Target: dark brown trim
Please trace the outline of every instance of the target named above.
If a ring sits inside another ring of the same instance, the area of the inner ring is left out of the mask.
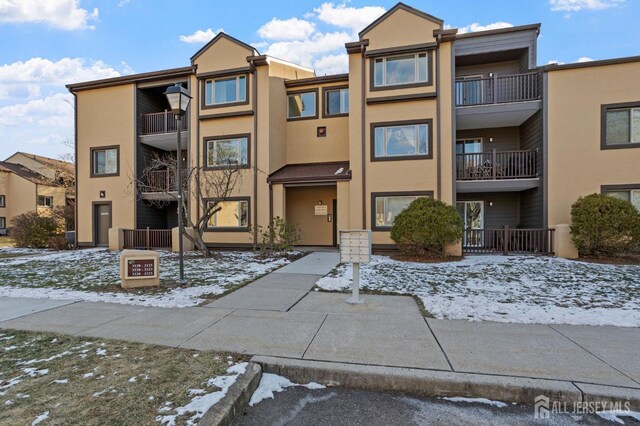
[[[381,97],[371,97],[366,99],[366,104],[368,105],[383,104],[400,102],[417,101],[436,99],[438,94],[435,92],[430,92],[428,93],[412,94]]]
[[[257,72],[251,61],[250,66],[254,67],[252,87],[254,100],[252,108],[254,112],[253,119],[254,145],[255,144],[253,164],[253,200],[255,205],[258,206],[258,111],[258,85]],[[258,231],[256,227],[252,233],[253,242],[257,244],[258,238]],[[258,224],[257,206],[253,212],[253,223]],[[251,210],[247,213],[251,214]]]
[[[110,224],[109,228],[112,228],[113,222],[113,208],[112,201],[93,201],[91,204],[91,215],[92,219],[91,226],[92,237],[91,244],[92,248],[97,246],[97,235],[98,229],[97,231],[96,210],[96,206],[101,205],[108,205],[110,212]]]
[[[391,230],[392,226],[376,226],[376,198],[382,197],[405,196],[427,196],[434,197],[434,192],[429,190],[425,190],[423,191],[406,191],[384,192],[372,192],[371,195],[370,215],[371,223],[371,230],[381,232],[387,232]]]
[[[369,40],[367,39],[366,39],[358,41],[345,43],[345,48],[348,54],[354,54],[363,52],[369,44]]]
[[[298,121],[314,119],[319,119],[319,94],[318,88],[310,88],[310,89],[290,91],[287,91],[286,95],[287,97],[287,103],[285,106],[286,110],[285,112],[287,117],[287,121]],[[288,103],[289,102],[288,97],[291,95],[308,93],[312,93],[311,92],[315,93],[315,116],[295,117],[288,117]]]
[[[214,77],[198,79],[202,81],[201,88],[201,100],[200,104],[201,110],[224,108],[233,107],[243,105],[248,105],[250,102],[250,73],[247,69],[247,71],[221,75]],[[245,100],[218,104],[206,104],[206,85],[208,81],[213,81],[233,76],[238,77],[245,76]]]
[[[610,145],[606,143],[607,123],[606,119],[608,110],[637,108],[640,107],[640,101],[636,102],[632,102],[608,104],[601,105],[601,120],[600,125],[601,129],[600,146],[601,150],[624,149],[640,148],[640,143],[631,141],[627,144],[612,144]],[[630,115],[630,127],[632,124],[632,118]],[[632,129],[630,129],[630,138],[632,138]]]
[[[421,119],[417,120],[396,121],[386,122],[382,122],[370,123],[370,162],[389,161],[423,160],[429,159],[433,159],[433,119]],[[428,124],[428,129],[427,138],[428,136],[427,147],[428,153],[425,155],[411,155],[403,156],[381,157],[375,157],[375,129],[378,127],[388,127],[410,125],[417,125],[420,124]]]
[[[433,31],[433,34],[439,44],[443,42],[451,42],[455,40],[458,32],[458,28],[454,28],[450,29],[437,29]]]
[[[1,216],[0,218],[0,222],[4,221],[4,226],[0,226],[0,229],[7,229],[8,227],[7,221],[5,216]]]
[[[607,192],[612,191],[638,190],[640,190],[640,183],[635,183],[637,184],[625,184],[605,185],[601,185],[601,194],[605,195]]]
[[[205,224],[205,232],[246,232],[250,229],[252,224],[251,215],[251,196],[240,196],[236,197],[228,197],[223,200],[224,202],[229,201],[247,201],[247,227],[209,227],[208,220]],[[204,202],[203,209],[203,215],[206,208],[207,203],[210,201],[215,201],[217,198],[204,198],[203,201]]]
[[[120,175],[120,145],[112,145],[108,146],[90,147],[90,177],[93,178],[112,177],[116,177]],[[94,174],[94,152],[97,151],[110,150],[115,148],[117,151],[117,173],[101,174]]]
[[[243,134],[221,135],[203,137],[202,144],[203,148],[202,153],[203,154],[202,159],[203,160],[202,169],[206,171],[222,170],[232,168],[249,169],[252,163],[251,155],[252,151],[251,140],[251,133],[245,133]],[[207,145],[209,141],[214,141],[230,139],[236,139],[239,138],[247,138],[247,164],[236,166],[209,166],[207,161],[208,153],[208,149]]]
[[[422,82],[384,86],[374,86],[375,68],[375,59],[382,57],[391,57],[396,55],[381,56],[369,58],[369,91],[371,92],[391,90],[398,90],[410,88],[425,87],[433,86],[433,76],[435,72],[433,61],[433,50],[412,52],[415,54],[422,53],[427,53],[427,60],[428,78],[426,82]]]
[[[361,175],[362,179],[361,187],[362,195],[361,193],[362,222],[361,229],[367,229],[366,208],[367,202],[366,193],[367,189],[366,174],[366,168],[367,164],[366,159],[366,104],[362,101],[366,96],[366,60],[365,53],[366,49],[365,45],[361,45],[361,59],[360,63],[361,69],[361,84],[360,91],[361,101],[359,102],[361,107],[361,121],[360,125],[361,137],[360,145],[361,151],[361,159],[360,157],[362,171]]]
[[[6,208],[6,195],[0,195],[0,208]]]
[[[81,248],[87,248],[94,247],[94,243],[92,242],[76,242],[76,247]]]
[[[196,78],[200,80],[211,79],[215,79],[219,78],[251,73],[251,66],[242,67],[211,72],[196,74]]]
[[[552,64],[541,67],[543,72],[556,71],[593,67],[600,66],[614,65],[638,62],[640,62],[640,56],[633,56],[627,57],[616,58],[601,60],[586,62],[566,64]]]
[[[198,120],[205,120],[216,119],[229,118],[245,116],[254,116],[254,110],[249,110],[245,111],[232,112],[216,114],[200,115]]]
[[[435,23],[442,27],[444,21],[432,15],[426,13],[417,9],[411,7],[401,2],[399,2],[393,7],[377,19],[372,23],[363,29],[359,34],[360,39],[362,39],[363,35],[370,31],[382,22],[389,16],[399,9],[401,9]]]
[[[183,77],[188,77],[196,73],[196,67],[192,66],[184,67],[152,72],[129,75],[125,76],[106,79],[96,80],[85,82],[66,85],[66,88],[72,93],[84,90],[108,87],[132,83],[138,83],[155,80]]]
[[[348,82],[349,78],[348,72],[344,74],[339,74],[323,76],[305,78],[293,80],[285,80],[284,84],[286,88],[292,88],[310,85],[315,85],[329,83]]]
[[[230,41],[248,50],[253,54],[258,53],[258,51],[253,47],[227,34],[223,32],[220,32],[210,41],[206,44],[199,50],[190,58],[191,62],[192,63],[210,47],[214,44],[221,38],[225,38]]]
[[[205,243],[206,247],[212,250],[217,250],[221,251],[233,249],[234,250],[243,250],[247,251],[249,250],[253,250],[253,243],[231,243],[213,242]]]
[[[327,86],[322,88],[322,118],[348,117],[349,113],[328,114],[327,110],[328,105],[327,98],[327,92],[332,91],[341,91],[339,90],[349,89],[349,85],[342,85],[338,86]]]
[[[78,189],[78,131],[78,110],[77,93],[71,92],[73,96],[74,100],[74,159],[76,159],[76,163],[74,169],[74,233],[75,246],[78,247],[78,229],[79,231],[78,222],[78,200],[79,196]],[[137,132],[137,126],[136,129]],[[136,141],[137,144],[137,138]]]
[[[425,43],[395,47],[385,48],[366,51],[365,56],[369,57],[392,56],[398,54],[418,53],[430,50],[436,49],[438,45],[436,42],[428,42],[430,43]]]
[[[267,55],[255,55],[253,56],[249,56],[246,58],[247,62],[250,62],[254,67],[270,65],[269,64]]]
[[[334,183],[338,181],[342,181],[351,180],[352,176],[351,174],[345,174],[343,175],[335,175],[317,176],[301,178],[288,178],[272,179],[268,179],[269,183],[277,184],[290,183],[297,183],[320,182],[325,182]]]
[[[502,34],[514,32],[531,30],[535,30],[539,33],[541,25],[540,23],[534,23],[536,24],[531,24],[491,30],[483,31],[471,32],[457,35],[455,40],[462,39],[480,37],[492,35]]]

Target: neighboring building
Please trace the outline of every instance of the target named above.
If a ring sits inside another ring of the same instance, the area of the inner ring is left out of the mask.
[[[74,168],[73,164],[58,160],[26,153],[18,152],[0,163],[0,234],[6,234],[16,216],[24,213],[36,211],[41,214],[51,214],[55,207],[68,205],[74,197],[65,187],[64,179],[73,178]]]
[[[69,85],[76,99],[77,207],[78,243],[83,246],[107,245],[108,228],[167,229],[176,226],[175,202],[161,207],[148,201],[161,195],[150,193],[138,194],[132,185],[153,153],[175,153],[175,123],[163,94],[169,85],[180,82],[194,96],[184,124],[183,160],[196,167],[206,166],[216,173],[216,146],[234,147],[243,166],[242,184],[210,223],[205,240],[213,246],[243,246],[251,243],[248,227],[255,223],[265,225],[276,215],[301,226],[303,245],[336,245],[337,229],[372,229],[374,246],[387,248],[392,242],[388,234],[395,215],[417,196],[432,196],[456,207],[465,221],[464,249],[468,252],[502,250],[503,227],[535,230],[510,233],[516,251],[550,252],[549,227],[570,222],[570,206],[578,197],[603,190],[640,204],[640,148],[640,116],[640,57],[571,65],[537,67],[536,55],[540,24],[457,35],[457,29],[445,29],[441,20],[400,3],[359,33],[360,41],[348,43],[349,73],[317,77],[312,70],[259,54],[253,47],[221,33],[193,56],[189,67]],[[201,200],[191,199],[192,213],[202,214]],[[169,175],[156,177],[172,185]]]

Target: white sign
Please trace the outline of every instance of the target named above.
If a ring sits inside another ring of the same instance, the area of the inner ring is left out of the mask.
[[[371,254],[371,231],[365,230],[344,230],[340,232],[340,247],[341,263],[366,263],[370,262]]]
[[[318,216],[326,216],[328,213],[328,206],[326,205],[315,205],[315,215]]]

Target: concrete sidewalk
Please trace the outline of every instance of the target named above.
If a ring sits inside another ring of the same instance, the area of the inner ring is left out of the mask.
[[[561,382],[602,394],[610,394],[614,391],[640,399],[640,329],[632,328],[495,323],[424,319],[412,297],[364,295],[365,303],[361,305],[346,305],[347,294],[309,292],[318,278],[330,271],[338,262],[338,253],[314,253],[204,307],[176,309],[147,308],[127,305],[83,302],[0,298],[0,328],[45,331],[106,338],[112,338],[203,350],[209,349],[343,365],[378,366],[382,368],[408,368],[445,375],[454,373]]]

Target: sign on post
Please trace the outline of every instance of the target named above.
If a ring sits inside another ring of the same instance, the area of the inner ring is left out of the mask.
[[[371,256],[371,231],[367,230],[340,230],[340,253],[341,263],[352,263],[353,275],[353,283],[352,296],[347,301],[347,303],[354,304],[359,304],[364,302],[359,296],[359,268],[361,263],[366,263],[370,262]]]

